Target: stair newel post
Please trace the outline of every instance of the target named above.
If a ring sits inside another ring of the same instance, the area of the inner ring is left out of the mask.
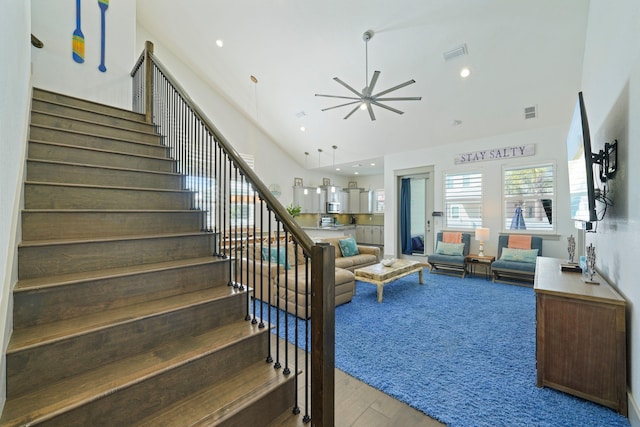
[[[154,47],[153,43],[149,41],[146,41],[145,46],[145,87],[144,91],[145,95],[145,119],[147,123],[152,123],[153,117],[152,105],[153,99],[153,93],[152,95],[153,85],[152,60],[151,57],[153,55]]]
[[[312,426],[333,427],[335,420],[335,292],[335,248],[327,243],[318,243],[311,248],[311,272],[311,287],[312,341],[311,345],[312,365],[311,395],[312,403]]]

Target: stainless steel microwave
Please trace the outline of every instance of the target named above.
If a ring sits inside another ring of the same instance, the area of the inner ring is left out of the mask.
[[[327,202],[326,205],[326,212],[329,213],[340,213],[340,203],[338,202]]]

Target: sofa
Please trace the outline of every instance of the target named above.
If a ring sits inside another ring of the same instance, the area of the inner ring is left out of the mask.
[[[242,277],[241,281],[255,290],[255,297],[274,306],[277,306],[303,319],[311,317],[311,289],[305,286],[306,268],[305,258],[301,247],[290,242],[285,245],[272,246],[269,261],[269,248],[267,244],[246,247],[240,261],[241,265],[236,266]],[[329,238],[320,240],[336,247],[335,272],[335,306],[350,302],[355,291],[355,280],[353,271],[358,268],[377,263],[380,259],[380,248],[356,245],[360,254],[348,257],[343,256],[339,243],[342,238]],[[312,273],[309,259],[309,285]],[[261,251],[265,251],[264,257]]]
[[[428,262],[430,266],[430,273],[434,273],[459,276],[464,278],[466,273],[465,257],[469,254],[470,240],[470,234],[466,233],[439,232],[437,235],[436,252],[428,256]],[[445,235],[456,236],[456,241],[453,245],[462,246],[462,248],[454,248],[450,246],[452,242],[447,242]]]
[[[499,282],[520,285],[533,285],[535,276],[536,258],[542,255],[542,237],[518,235],[500,235],[498,243],[498,256],[491,266],[493,277],[493,282]]]

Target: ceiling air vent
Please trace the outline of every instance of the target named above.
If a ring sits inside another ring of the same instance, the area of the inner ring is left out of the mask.
[[[533,119],[537,117],[537,110],[536,106],[532,106],[528,107],[525,107],[524,110],[524,116],[525,120],[528,119]]]
[[[457,57],[460,56],[466,55],[468,53],[466,44],[462,44],[462,45],[456,47],[450,50],[443,53],[444,61],[448,61]]]

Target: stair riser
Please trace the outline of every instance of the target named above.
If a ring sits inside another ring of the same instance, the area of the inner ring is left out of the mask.
[[[28,155],[29,159],[55,161],[89,165],[102,166],[158,172],[173,172],[175,165],[174,161],[168,159],[129,155],[106,151],[99,151],[68,146],[36,142],[30,141],[28,149]]]
[[[44,182],[91,185],[125,187],[130,186],[138,188],[172,189],[179,190],[184,188],[184,179],[181,175],[162,173],[143,172],[139,171],[115,169],[91,166],[44,162],[40,161],[27,161],[27,180],[34,182]]]
[[[256,420],[260,420],[265,425],[276,418],[283,413],[288,412],[292,409],[292,401],[294,403],[295,389],[291,384],[283,383],[266,395],[249,406],[216,424],[216,426],[222,427],[252,426],[256,425]],[[193,427],[205,427],[211,425],[209,420],[205,420],[201,422],[193,425]]]
[[[148,144],[131,141],[115,139],[73,132],[66,130],[31,125],[30,130],[30,138],[33,140],[63,144],[81,147],[93,148],[118,152],[157,157],[167,157],[168,150],[166,147],[156,144]]]
[[[16,329],[63,320],[115,308],[134,305],[148,301],[219,286],[227,286],[229,279],[229,260],[145,273],[140,273],[94,280],[88,279],[74,284],[14,293],[14,312],[13,322]]]
[[[192,193],[185,191],[169,191],[135,190],[112,188],[88,187],[79,187],[58,185],[25,184],[25,209],[104,209],[127,210],[187,210],[191,208]]]
[[[192,211],[170,212],[67,212],[24,212],[22,216],[23,241],[96,238],[132,235],[142,235],[170,233],[197,232],[201,230],[203,211]]]
[[[34,88],[33,97],[34,99],[45,100],[71,106],[73,106],[85,109],[131,120],[144,120],[144,115],[139,113],[135,113],[131,111],[125,110],[115,107],[95,103],[90,101],[48,91],[40,89]]]
[[[211,256],[213,245],[213,234],[204,233],[200,235],[188,236],[178,236],[144,239],[90,242],[67,244],[57,244],[38,246],[19,246],[18,277],[22,279],[85,272],[104,269],[124,267],[175,260]]]
[[[34,111],[31,112],[31,123],[39,125],[71,130],[107,137],[125,139],[134,139],[139,141],[148,143],[159,144],[160,136],[145,132],[134,131],[88,122],[76,120],[64,117],[60,117]]]
[[[129,425],[211,383],[223,380],[248,364],[256,361],[255,355],[266,355],[266,344],[269,334],[263,333],[213,354],[205,356],[198,360],[110,395],[65,414],[41,425],[46,426],[75,426],[110,427],[116,425]]]
[[[96,332],[68,338],[58,342],[15,353],[7,354],[7,396],[16,396],[53,382],[94,369],[104,364],[130,356],[186,335],[195,335],[236,320],[244,314],[245,294],[238,293],[230,297],[128,323],[109,327]],[[163,356],[157,353],[158,359]]]
[[[135,121],[112,116],[102,113],[64,105],[35,99],[32,104],[32,110],[40,112],[63,116],[74,119],[84,120],[105,125],[117,127],[123,129],[138,131],[148,133],[154,132],[154,125],[139,120]]]

